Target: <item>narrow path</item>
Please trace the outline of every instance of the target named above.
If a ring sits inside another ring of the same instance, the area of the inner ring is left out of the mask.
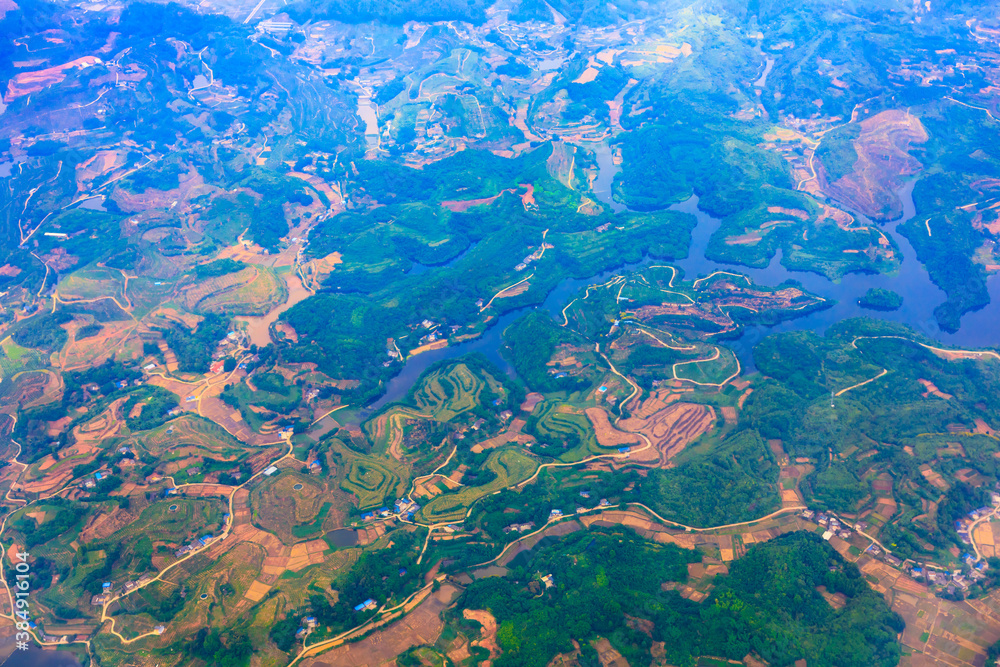
[[[491,306],[492,302],[504,292],[518,286],[532,278],[535,272],[520,281],[502,289],[495,294],[480,310],[479,313],[484,311]]]
[[[838,397],[854,389],[861,387],[870,383],[886,375],[889,371],[887,369],[883,369],[878,375],[836,392],[835,396]]]

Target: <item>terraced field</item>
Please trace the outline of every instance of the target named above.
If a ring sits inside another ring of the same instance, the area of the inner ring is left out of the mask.
[[[523,453],[515,449],[503,449],[495,452],[487,460],[485,467],[496,473],[496,479],[481,486],[463,487],[454,492],[437,496],[422,508],[418,518],[428,522],[437,523],[462,520],[471,506],[480,498],[521,482],[531,476],[537,468],[537,462]]]
[[[158,501],[144,510],[136,520],[110,536],[106,541],[110,544],[131,544],[141,537],[149,538],[154,544],[159,543],[179,546],[189,540],[207,533],[216,533],[222,522],[222,515],[226,510],[226,505],[221,499],[205,498],[192,499],[175,497]]]
[[[344,459],[346,474],[340,483],[341,489],[357,496],[359,509],[366,509],[380,506],[388,494],[401,495],[405,490],[405,481],[410,476],[404,466],[393,461],[360,454],[341,445],[334,445]]]
[[[238,272],[203,280],[185,291],[183,302],[188,310],[200,312],[223,313],[233,315],[263,315],[287,299],[287,287],[284,281],[271,269],[259,266],[250,266]]]
[[[323,511],[324,505],[328,514],[330,503],[324,501],[325,486],[309,476],[285,469],[278,475],[267,479],[252,490],[250,498],[251,505],[254,509],[254,523],[263,529],[275,534],[284,544],[293,544],[298,536],[294,530],[304,524],[311,525],[319,519],[319,525],[308,533],[318,532],[326,515]],[[322,512],[324,518],[318,518]]]
[[[569,405],[546,401],[536,408],[539,418],[533,434],[541,442],[549,445],[566,444],[570,447],[557,456],[562,462],[575,462],[595,453],[605,453],[610,450],[600,447],[593,429],[584,412]]]
[[[395,406],[386,412],[366,422],[363,427],[365,432],[374,444],[374,451],[384,455],[389,455],[400,461],[403,453],[401,447],[408,422],[415,420],[425,420],[431,417],[416,410],[401,406]]]
[[[449,421],[458,415],[472,409],[478,403],[480,394],[485,386],[489,386],[491,390],[500,395],[504,391],[500,383],[487,373],[476,374],[464,364],[459,363],[447,369],[443,369],[429,373],[413,391],[413,401],[419,410],[440,421]]]
[[[197,453],[229,459],[241,455],[246,451],[246,445],[237,440],[216,423],[194,415],[184,415],[144,434],[141,442],[151,456],[161,458],[181,448],[193,448],[201,451]]]

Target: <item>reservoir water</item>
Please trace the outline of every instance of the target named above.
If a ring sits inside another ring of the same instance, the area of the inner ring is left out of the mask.
[[[760,340],[771,333],[806,329],[821,334],[831,325],[852,317],[869,317],[904,323],[920,333],[948,345],[967,347],[1000,346],[1000,276],[992,276],[987,282],[992,301],[984,309],[964,315],[959,331],[952,333],[941,331],[933,315],[933,310],[945,300],[945,293],[933,284],[907,239],[897,232],[897,227],[915,215],[912,194],[915,181],[911,181],[898,192],[904,206],[904,216],[881,227],[896,243],[902,256],[900,268],[894,275],[849,274],[836,283],[817,273],[790,270],[781,264],[780,250],[766,268],[757,269],[715,262],[704,256],[709,240],[720,227],[721,221],[699,210],[697,196],[670,208],[692,214],[697,220],[688,257],[671,263],[683,269],[686,281],[706,276],[715,271],[728,271],[747,275],[759,285],[774,286],[788,280],[797,281],[807,290],[835,304],[831,307],[772,326],[755,325],[746,327],[739,338],[723,343],[737,354],[745,370],[753,370],[752,349]],[[510,324],[534,308],[521,308],[502,315],[478,338],[453,346],[421,354],[407,360],[401,372],[387,383],[386,393],[363,412],[362,419],[389,402],[401,400],[423,371],[436,362],[474,352],[480,352],[512,376],[513,368],[500,354],[502,333]],[[549,294],[541,306],[559,321],[563,307],[585,286],[606,281],[611,275],[637,268],[650,260],[636,264],[622,266],[585,279],[565,279]],[[612,198],[612,182],[620,167],[614,165],[610,148],[603,143],[595,147],[599,170],[593,189],[598,199],[617,213],[628,209]],[[857,301],[871,286],[893,289],[905,299],[898,311],[884,312],[862,309]],[[862,224],[873,224],[862,215],[853,212]]]
[[[44,650],[37,647],[32,647],[27,650],[19,650],[15,649],[8,659],[2,663],[4,667],[80,667],[80,663],[75,655],[66,651]]]

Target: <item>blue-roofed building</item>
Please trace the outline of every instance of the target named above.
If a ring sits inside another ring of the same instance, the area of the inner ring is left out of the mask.
[[[563,516],[563,512],[561,510],[557,509],[553,509],[550,513],[550,518],[555,518]]]
[[[406,568],[400,568],[399,571],[399,576],[405,576],[407,572]]]
[[[95,479],[98,481],[100,481],[103,477],[102,473],[100,472],[96,472],[94,475]]]
[[[113,583],[109,582],[105,582],[103,583],[102,584],[102,588],[105,592],[109,590],[113,587]]]
[[[630,452],[630,447],[626,446],[618,449],[618,452],[621,453],[626,454]]]
[[[364,521],[368,521],[374,518],[374,513],[372,512],[368,512],[361,515],[361,519]]]
[[[353,609],[357,612],[373,609],[376,607],[376,603],[374,599],[368,599],[354,607],[356,608]]]

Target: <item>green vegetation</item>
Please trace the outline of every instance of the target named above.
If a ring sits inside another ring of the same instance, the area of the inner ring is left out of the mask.
[[[348,471],[341,482],[341,489],[357,496],[357,507],[361,510],[381,506],[389,497],[399,497],[403,492],[403,477],[405,476],[401,467],[388,460],[364,455],[351,450],[335,439],[333,446],[340,454]]]
[[[772,453],[756,431],[745,430],[731,436],[705,453],[695,450],[685,453],[677,467],[651,470],[641,487],[642,501],[662,516],[686,525],[701,527],[740,522],[758,518],[780,508],[780,497],[777,492],[778,468]]]
[[[279,416],[291,413],[300,403],[302,396],[302,389],[294,384],[287,384],[280,374],[272,372],[255,374],[246,381],[227,386],[220,397],[227,405],[239,410],[245,422],[258,432],[264,423]]]
[[[176,395],[169,391],[155,386],[146,386],[131,393],[127,401],[123,405],[122,409],[126,419],[126,424],[131,431],[139,431],[153,429],[163,424],[169,417],[169,413],[179,405]]]
[[[853,172],[858,156],[854,146],[854,141],[860,136],[861,130],[860,125],[856,123],[851,123],[836,128],[823,135],[819,148],[815,151],[815,159],[819,160],[825,170],[827,181],[832,183]]]
[[[431,523],[437,523],[449,521],[462,521],[470,507],[479,499],[506,487],[518,484],[528,478],[537,469],[537,464],[534,460],[514,449],[502,449],[491,454],[485,464],[484,468],[495,473],[495,477],[487,483],[477,486],[464,486],[457,491],[437,496],[427,503],[420,511],[420,518]]]
[[[769,378],[758,385],[746,402],[740,423],[757,429],[764,438],[780,439],[789,455],[814,461],[816,470],[798,483],[808,502],[850,513],[877,508],[880,495],[893,498],[897,514],[876,519],[892,538],[895,552],[904,557],[945,558],[947,547],[958,543],[950,510],[936,513],[941,522],[920,511],[926,498],[940,499],[943,490],[928,480],[932,472],[950,478],[964,468],[987,480],[997,480],[996,441],[971,433],[976,423],[998,408],[996,394],[1000,387],[1000,365],[990,358],[948,361],[919,345],[920,337],[902,326],[866,320],[848,320],[832,327],[823,338],[807,333],[789,333],[766,338],[754,351],[755,364]],[[979,498],[955,500],[956,518]]]
[[[739,660],[751,653],[772,664],[789,665],[802,658],[815,665],[895,666],[900,654],[895,638],[904,623],[866,583],[855,565],[846,562],[817,537],[797,532],[754,547],[731,567],[729,575],[718,577],[710,597],[700,604],[684,599],[674,591],[663,592],[660,584],[686,580],[686,564],[700,559],[692,552],[646,542],[627,530],[582,530],[534,553],[504,577],[490,577],[472,583],[459,603],[462,608],[489,610],[498,620],[497,640],[503,653],[496,661],[497,667],[546,665],[558,653],[572,651],[572,639],[584,647],[584,657],[591,640],[604,636],[632,665],[649,661],[653,641],[665,642],[666,658],[672,664],[693,666],[701,654]],[[846,596],[847,606],[835,611],[816,590],[819,585]],[[556,587],[547,590],[540,587],[535,574],[552,573]],[[627,621],[627,617],[649,620],[652,633],[646,634]]]
[[[61,313],[54,314],[48,313],[42,313],[22,321],[13,327],[10,331],[10,335],[14,342],[21,346],[29,348],[40,348],[51,352],[62,348],[67,339],[67,333],[60,325],[69,322],[72,318],[68,315]]]
[[[195,277],[200,280],[229,274],[238,272],[249,266],[242,262],[226,258],[217,260],[204,264],[197,265],[195,268]]]
[[[891,311],[899,309],[903,302],[903,298],[897,293],[891,290],[882,288],[870,288],[861,298],[859,302],[862,307],[873,310],[886,311]]]
[[[199,324],[196,329],[192,330],[180,324],[173,325],[163,331],[164,339],[176,356],[179,370],[187,372],[204,373],[208,372],[211,362],[211,355],[219,341],[225,337],[228,331],[230,321],[227,317],[217,314],[207,314]]]

